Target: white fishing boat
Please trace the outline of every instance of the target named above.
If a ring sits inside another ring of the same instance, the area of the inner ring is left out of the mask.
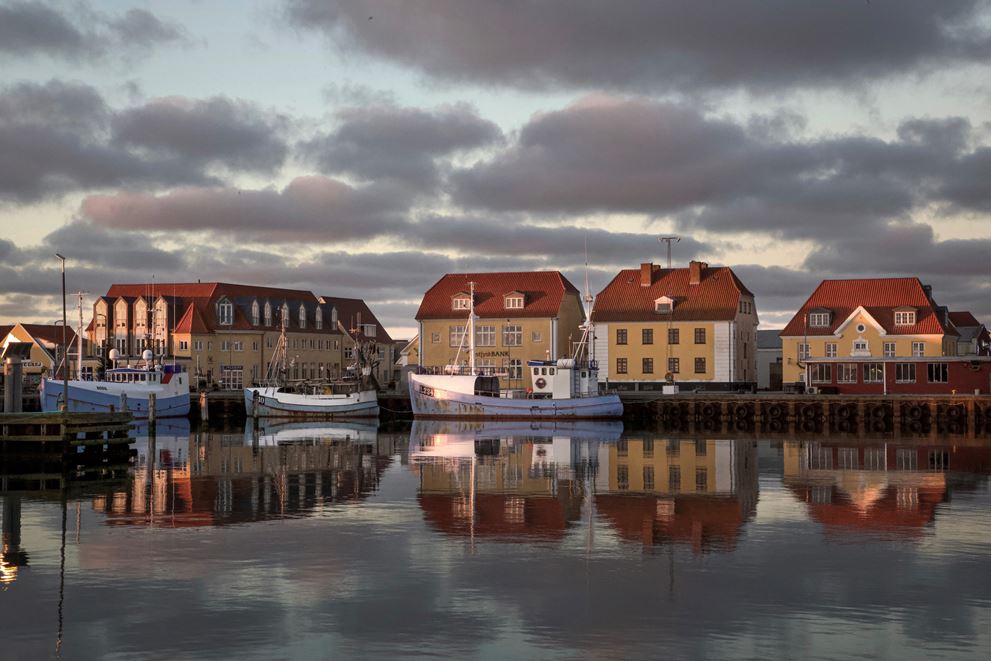
[[[567,418],[578,419],[613,419],[622,417],[623,407],[617,393],[601,393],[598,381],[598,366],[591,353],[593,331],[590,310],[582,327],[583,332],[572,357],[546,361],[528,361],[533,383],[533,390],[501,389],[499,377],[475,369],[475,305],[474,283],[470,283],[470,306],[466,329],[469,364],[466,369],[455,365],[446,367],[440,374],[409,374],[409,389],[414,416],[429,418],[529,419],[544,420]],[[592,302],[586,286],[586,302]]]
[[[322,382],[304,382],[288,383],[285,377],[288,372],[285,331],[284,326],[268,369],[267,380],[270,384],[259,387],[248,387],[243,390],[246,414],[250,417],[314,417],[323,418],[348,417],[375,417],[379,415],[378,388],[373,375],[373,359],[376,349],[373,342],[366,341],[357,330],[349,333],[354,341],[354,351],[355,363],[348,368],[353,378]]]
[[[342,441],[363,444],[376,444],[378,427],[376,421],[293,421],[289,422],[279,421],[263,421],[256,425],[249,420],[245,426],[244,435],[245,443],[267,446],[301,444],[315,444],[323,442],[335,442]]]
[[[66,381],[50,378],[43,378],[41,386],[42,407],[44,411],[58,411],[64,402],[68,411],[77,412],[95,412],[128,411],[136,418],[148,418],[152,394],[154,395],[156,417],[186,416],[190,410],[189,375],[177,366],[154,364],[154,354],[149,349],[143,352],[143,366],[108,369],[103,379],[68,379],[68,398],[66,394]],[[117,358],[116,350],[111,350],[109,357],[115,363]]]

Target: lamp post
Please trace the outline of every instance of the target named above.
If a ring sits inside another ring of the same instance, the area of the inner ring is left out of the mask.
[[[63,255],[56,253],[56,257],[60,260],[61,270],[62,312],[62,336],[63,366],[63,385],[64,383],[63,396],[62,411],[68,411],[68,367],[66,337],[67,316],[66,307],[66,296],[65,265],[66,259]]]

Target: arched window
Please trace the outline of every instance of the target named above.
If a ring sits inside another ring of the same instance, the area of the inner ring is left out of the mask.
[[[315,313],[315,323],[317,329],[323,329],[323,317],[322,308],[318,306]]]
[[[272,326],[272,308],[270,302],[266,301],[264,308],[264,322],[266,326]]]
[[[256,299],[252,304],[252,321],[253,325],[259,325],[260,321],[260,307]]]
[[[299,326],[302,330],[306,328],[306,310],[304,305],[300,303],[299,312]]]
[[[233,321],[233,304],[228,300],[224,299],[218,303],[217,314],[219,324],[224,325],[232,325]]]
[[[331,322],[335,329],[338,323],[338,316],[337,312],[336,307],[332,307],[331,314]]]
[[[281,323],[288,327],[290,319],[289,314],[289,306],[285,302],[281,308]]]

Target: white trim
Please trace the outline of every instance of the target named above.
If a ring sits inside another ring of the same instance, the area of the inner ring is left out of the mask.
[[[841,323],[833,333],[834,336],[839,337],[846,328],[861,312],[867,320],[874,326],[881,336],[886,336],[887,332],[873,316],[862,306],[858,306],[845,321]]]

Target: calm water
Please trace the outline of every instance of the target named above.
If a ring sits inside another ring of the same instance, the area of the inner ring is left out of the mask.
[[[139,437],[132,466],[111,457],[103,470],[80,475],[66,488],[39,489],[38,475],[55,470],[39,461],[4,461],[2,490],[3,558],[0,606],[1,658],[381,658],[429,656],[488,658],[989,658],[991,654],[991,446],[853,445],[830,441],[677,440],[605,426],[568,429],[415,425],[412,431],[390,432],[356,426],[285,426],[227,434],[190,432],[184,423]]]

